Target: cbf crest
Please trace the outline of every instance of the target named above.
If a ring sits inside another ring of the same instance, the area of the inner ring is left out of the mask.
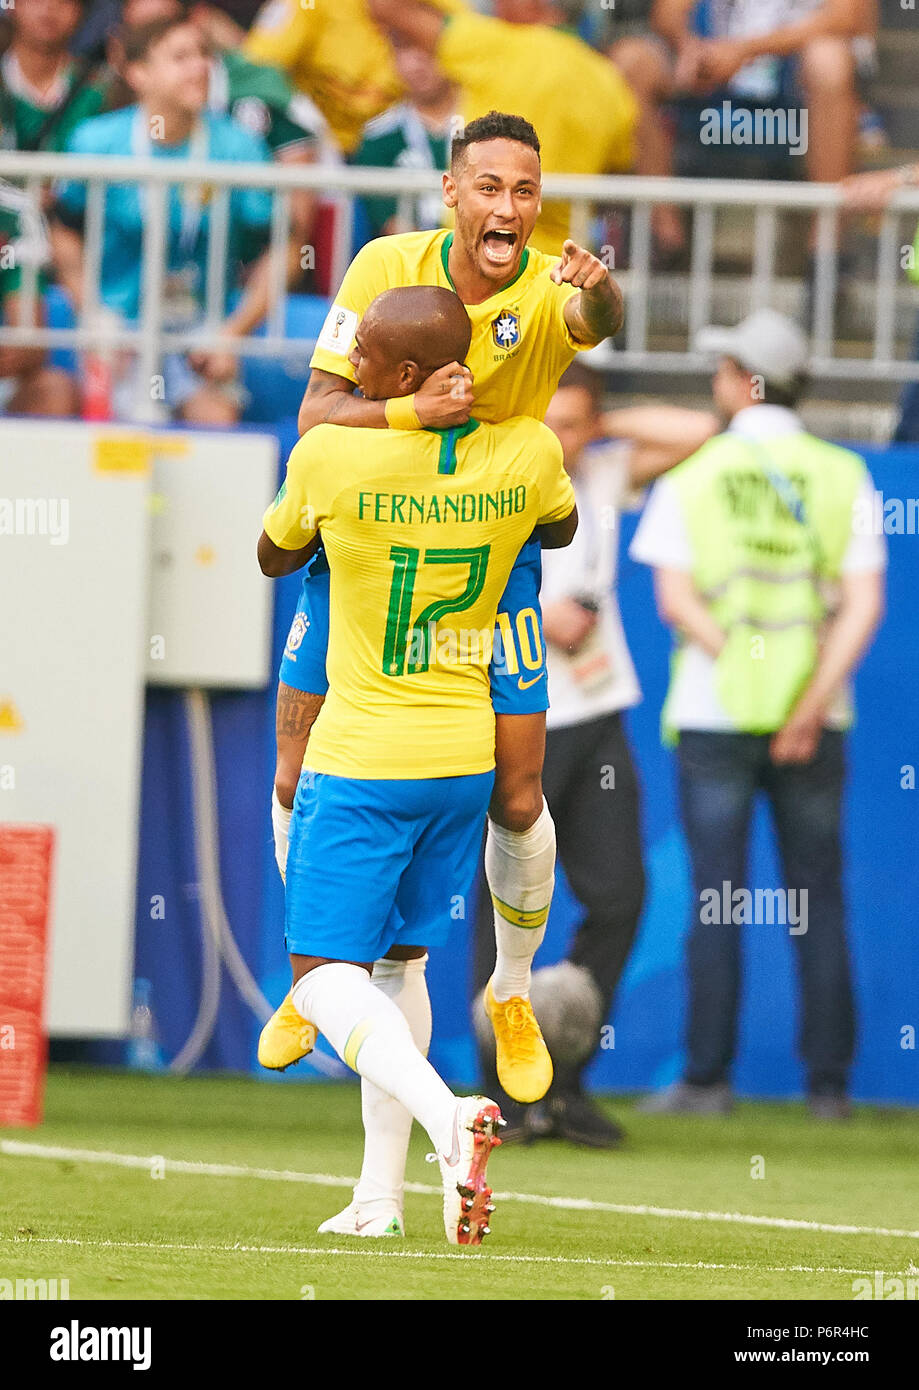
[[[516,347],[521,340],[520,315],[509,310],[504,310],[492,323],[493,338],[496,346],[507,351]]]
[[[295,654],[301,645],[310,626],[310,620],[304,612],[298,611],[289,630],[285,648],[285,655],[296,660]]]

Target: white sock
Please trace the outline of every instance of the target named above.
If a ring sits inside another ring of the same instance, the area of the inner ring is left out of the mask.
[[[489,818],[485,850],[485,871],[494,906],[497,955],[492,987],[495,998],[501,1002],[513,996],[528,997],[533,958],[544,937],[555,880],[556,836],[554,823],[544,798],[542,812],[532,827],[522,832],[508,831]]]
[[[419,1121],[428,1133],[438,1153],[449,1153],[454,1143],[453,1129],[457,1099],[416,1047],[407,1021],[396,1004],[371,982],[365,970],[356,965],[336,962],[315,968],[300,979],[292,991],[293,1004],[301,1016],[312,1021],[348,1066],[396,1099]]]
[[[363,1163],[359,1180],[354,1190],[354,1200],[365,1207],[371,1202],[384,1200],[402,1207],[405,1170],[413,1118],[401,1102],[366,1078],[361,1080],[363,1126],[365,1135]],[[422,1055],[427,1056],[432,1030],[432,1016],[425,975],[427,956],[407,961],[378,960],[374,965],[371,983],[394,1002],[407,1020],[415,1044]]]
[[[289,830],[292,813],[292,809],[285,808],[279,801],[276,790],[272,791],[271,816],[274,839],[276,860],[282,880],[286,882],[286,863],[287,859]]]

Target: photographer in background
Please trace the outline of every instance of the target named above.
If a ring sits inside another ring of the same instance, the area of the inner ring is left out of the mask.
[[[601,415],[602,377],[578,362],[564,373],[545,419],[562,444],[565,466],[574,484],[580,522],[576,538],[565,551],[544,552],[541,603],[548,654],[549,706],[543,788],[556,828],[559,859],[584,913],[566,963],[534,972],[530,996],[553,1059],[555,1078],[545,1100],[528,1107],[509,1100],[497,1084],[490,1027],[479,1028],[481,1063],[489,1094],[496,1094],[509,1127],[503,1136],[531,1139],[553,1135],[593,1147],[612,1148],[622,1140],[622,1132],[583,1091],[582,1077],[598,1046],[637,927],[644,895],[639,788],[622,713],[641,699],[615,594],[620,514],[640,488],[699,448],[718,429],[715,417],[703,412],[663,406],[642,406]],[[486,886],[478,912],[476,988],[482,989],[495,964],[491,906]],[[509,660],[511,643],[524,644],[528,635],[503,633]],[[539,640],[535,622],[529,640]]]

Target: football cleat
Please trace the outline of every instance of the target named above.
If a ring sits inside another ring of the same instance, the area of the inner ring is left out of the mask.
[[[502,1143],[497,1131],[504,1124],[498,1105],[484,1097],[474,1096],[458,1101],[454,1122],[452,1154],[437,1154],[444,1188],[444,1221],[447,1238],[451,1244],[479,1245],[484,1237],[490,1233],[490,1219],[494,1209],[492,1189],[486,1183],[486,1167],[491,1150]]]
[[[318,1228],[318,1234],[333,1234],[362,1237],[404,1237],[405,1232],[402,1213],[396,1204],[375,1202],[363,1208],[353,1200],[344,1210],[323,1222]],[[375,1211],[370,1208],[380,1209]]]
[[[490,980],[484,990],[484,1005],[494,1030],[496,1045],[496,1068],[499,1081],[508,1096],[521,1103],[530,1103],[540,1100],[548,1090],[553,1078],[553,1065],[530,1001],[519,996],[513,996],[507,1001],[496,1001]]]
[[[317,1037],[317,1030],[313,1024],[303,1018],[296,1009],[289,993],[281,1005],[264,1026],[258,1044],[258,1062],[263,1068],[282,1071],[313,1051]]]

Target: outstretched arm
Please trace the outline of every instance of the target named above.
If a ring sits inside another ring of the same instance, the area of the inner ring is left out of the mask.
[[[581,288],[581,293],[570,298],[564,306],[564,318],[570,332],[579,344],[594,346],[618,332],[622,325],[624,315],[623,298],[620,288],[601,261],[569,239],[565,241],[560,264],[549,273],[555,284],[569,283]]]
[[[655,404],[621,408],[606,412],[603,417],[603,433],[612,438],[627,441],[631,444],[629,463],[630,483],[635,488],[644,486],[694,453],[719,430],[719,419],[711,412],[673,406]]]

